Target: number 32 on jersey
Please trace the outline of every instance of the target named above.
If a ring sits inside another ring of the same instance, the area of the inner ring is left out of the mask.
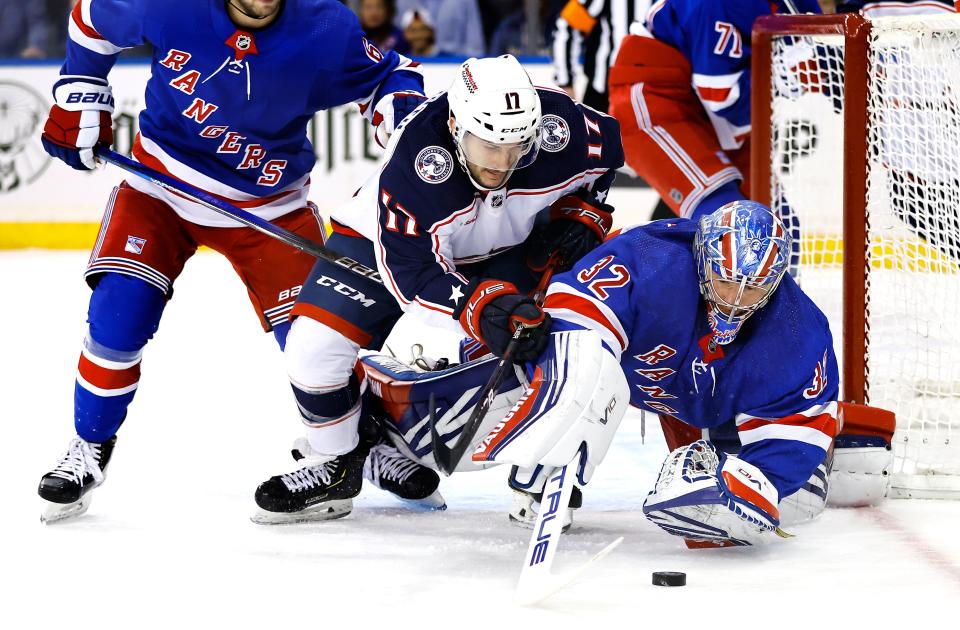
[[[587,289],[600,300],[604,301],[610,297],[609,290],[625,286],[630,281],[630,274],[625,266],[618,264],[610,264],[614,259],[614,255],[608,255],[601,259],[591,267],[580,271],[577,275],[577,279],[583,283],[587,283]],[[607,272],[601,274],[606,268]]]

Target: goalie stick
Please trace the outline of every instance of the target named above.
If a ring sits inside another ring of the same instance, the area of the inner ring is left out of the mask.
[[[453,473],[466,451],[470,448],[472,441],[493,401],[508,369],[513,366],[512,357],[521,339],[528,328],[520,323],[517,328],[502,357],[480,395],[479,401],[461,430],[458,438],[452,447],[448,447],[443,441],[437,429],[435,397],[431,392],[429,400],[429,422],[434,459],[439,469],[448,477]],[[548,261],[542,277],[532,296],[538,307],[542,305],[546,290],[555,269],[561,260],[559,254],[553,253]]]
[[[552,473],[545,486],[536,520],[514,595],[515,602],[520,605],[533,605],[548,597],[576,579],[594,563],[608,554],[624,540],[620,536],[586,562],[564,573],[554,574],[551,569],[563,529],[563,515],[569,504],[575,477],[572,472],[578,464],[580,453],[570,463]]]
[[[216,212],[306,253],[332,262],[358,275],[381,284],[382,280],[377,272],[362,265],[356,261],[250,213],[189,184],[175,179],[120,154],[110,149],[101,147],[96,149],[96,157],[150,182],[178,196],[186,198]]]

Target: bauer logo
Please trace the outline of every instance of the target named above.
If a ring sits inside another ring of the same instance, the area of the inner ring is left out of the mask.
[[[453,172],[453,159],[451,154],[445,149],[439,146],[428,146],[419,152],[415,161],[415,167],[418,175],[423,181],[433,184],[438,184],[447,180]]]
[[[39,177],[50,163],[50,158],[43,149],[40,140],[40,134],[49,105],[39,93],[28,86],[20,83],[8,81],[0,81],[0,193],[12,191],[30,183]]]
[[[128,252],[139,255],[143,253],[142,252],[146,243],[146,239],[129,235],[124,250]]]
[[[541,140],[541,148],[549,152],[558,152],[565,148],[568,144],[570,139],[570,130],[565,120],[559,116],[551,115],[545,115],[542,119],[540,128]]]

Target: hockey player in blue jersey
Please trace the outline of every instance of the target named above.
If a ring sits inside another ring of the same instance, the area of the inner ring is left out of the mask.
[[[554,250],[572,262],[600,243],[610,226],[610,215],[603,203],[616,169],[624,162],[616,120],[578,104],[560,91],[534,87],[517,59],[507,56],[468,60],[462,65],[449,90],[432,97],[402,123],[389,145],[381,168],[346,205],[333,213],[330,247],[356,261],[365,278],[325,261],[318,261],[298,298],[285,354],[307,435],[295,446],[303,467],[294,473],[272,477],[257,488],[258,522],[335,518],[347,514],[360,487],[362,458],[357,454],[366,378],[357,358],[361,348],[377,350],[403,313],[471,337],[497,355],[502,355],[517,325],[529,327],[514,357],[522,361],[536,357],[545,344],[549,317],[527,295]],[[435,472],[411,468],[402,477],[430,505],[441,505]]]
[[[820,13],[817,0],[656,0],[644,20],[635,22],[621,46],[609,78],[610,112],[621,122],[627,163],[658,191],[663,200],[677,216],[698,218],[733,200],[744,199],[750,194],[749,184],[751,69],[751,29],[756,18],[773,13]]]
[[[696,223],[681,219],[656,222],[627,230],[600,246],[551,283],[543,308],[552,316],[551,341],[527,374],[529,384],[525,389],[515,377],[507,380],[476,440],[473,462],[463,462],[458,470],[500,462],[520,464],[509,481],[519,495],[510,516],[532,525],[540,489],[552,468],[579,458],[579,484],[585,483],[602,458],[628,403],[684,425],[700,439],[692,444],[667,440],[674,448],[644,506],[645,515],[657,525],[694,543],[717,545],[752,544],[768,537],[780,525],[779,510],[785,498],[804,492],[791,509],[810,517],[823,507],[826,494],[825,463],[839,431],[837,366],[827,319],[786,272],[790,238],[781,222],[765,206],[746,201],[729,203]],[[424,404],[430,392],[435,395],[439,431],[454,440],[471,409],[491,364],[465,364],[439,373],[415,374],[382,357],[366,358],[367,374],[376,382],[386,425],[411,455],[432,462]],[[884,415],[885,428],[857,444],[872,446],[886,458],[892,426]]]
[[[79,170],[94,169],[94,147],[111,145],[113,101],[108,75],[121,50],[148,42],[155,50],[133,154],[137,160],[317,242],[325,238],[321,219],[307,197],[315,156],[305,128],[316,111],[355,101],[382,139],[424,98],[418,65],[394,53],[382,54],[366,40],[353,13],[333,0],[207,0],[187,2],[153,2],[146,0],[80,0],[70,15],[66,59],[53,91],[54,103],[41,138],[47,152]],[[102,482],[120,426],[137,389],[143,348],[156,331],[183,264],[203,244],[227,256],[243,281],[263,326],[283,346],[296,293],[314,259],[138,178],[120,184],[110,198],[85,278],[93,289],[75,389],[75,427],[78,434],[57,466],[40,480],[39,493],[48,503],[48,521],[83,513],[89,504],[89,491]]]

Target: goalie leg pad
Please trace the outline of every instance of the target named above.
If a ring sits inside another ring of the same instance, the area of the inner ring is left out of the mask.
[[[840,403],[842,429],[834,443],[832,466],[830,470],[830,490],[828,504],[837,507],[855,507],[873,505],[881,501],[886,494],[894,459],[891,443],[896,423],[895,415],[889,411],[864,405]]]
[[[583,486],[588,482],[595,468],[603,459],[629,403],[629,386],[618,361],[603,346],[600,335],[594,331],[581,330],[551,334],[547,348],[537,363],[530,385],[511,410],[480,443],[473,455],[473,461],[509,462],[524,468],[540,466],[560,468],[579,455],[578,483]]]
[[[413,459],[428,466],[435,467],[429,423],[430,396],[434,398],[438,432],[448,445],[455,441],[479,400],[479,395],[499,360],[489,354],[485,358],[445,369],[424,373],[391,357],[383,355],[369,355],[362,358],[365,373],[370,384],[370,392],[376,398],[375,405],[381,409],[378,415],[395,445]],[[517,369],[506,375],[477,434],[477,442],[503,418],[524,391]],[[490,466],[476,464],[468,458],[462,458],[457,471],[477,470]]]
[[[688,446],[677,449],[668,456],[662,468],[654,489],[648,496],[643,507],[644,515],[652,522],[668,533],[682,537],[688,541],[711,543],[715,546],[752,545],[767,541],[779,525],[778,497],[776,489],[759,469],[735,456],[719,452],[711,443],[701,440]]]

